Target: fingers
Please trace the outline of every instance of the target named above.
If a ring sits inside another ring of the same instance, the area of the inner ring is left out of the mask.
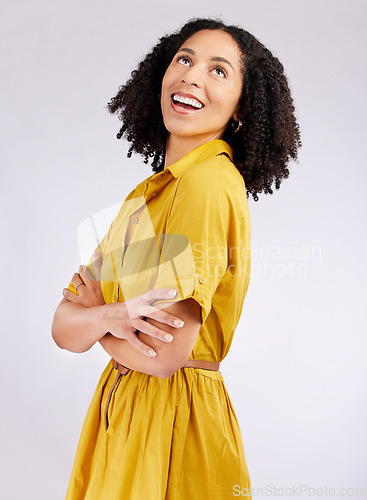
[[[74,290],[70,290],[70,288],[65,288],[62,291],[64,298],[70,302],[77,303],[79,302],[79,296],[81,291],[83,290],[80,288],[85,286],[85,283],[81,277],[79,273],[74,273],[72,279],[70,280],[69,287],[70,287],[71,285]]]
[[[87,280],[101,281],[101,274],[103,259],[98,249],[95,249],[92,253],[93,266],[95,277],[93,275],[91,271],[88,266],[84,265],[80,265],[78,270],[81,277],[83,281],[87,284]]]
[[[172,289],[167,289],[161,288],[163,289],[153,289],[147,292],[141,296],[141,299],[146,303],[150,305],[151,304],[159,300],[166,300],[171,299],[176,296],[177,292],[176,290]]]
[[[64,288],[62,292],[65,299],[69,301],[70,302],[77,303],[78,299],[78,296],[73,292],[67,288]]]
[[[127,335],[126,340],[136,349],[143,354],[149,356],[147,357],[152,357],[156,356],[156,351],[152,348],[149,346],[145,344],[133,333],[129,334],[131,335]]]
[[[168,300],[173,298],[177,293],[177,291],[173,289],[152,289],[144,294],[128,300],[124,302],[128,314],[131,319],[145,316],[177,328],[183,327],[184,323],[181,319],[171,314],[165,310],[162,309],[175,302],[159,304],[155,306],[150,305],[159,300]]]
[[[145,321],[140,319],[135,319],[132,323],[135,328],[141,332],[145,333],[164,342],[169,343],[173,340],[173,336],[167,332],[161,330],[155,326]]]
[[[160,322],[176,328],[180,328],[184,326],[184,322],[179,318],[164,310],[160,310],[159,308],[152,306],[146,306],[144,309],[144,314],[145,316]],[[163,304],[166,306],[168,304]]]
[[[154,289],[133,298],[129,299],[124,302],[128,312],[130,318],[136,318],[141,316],[145,316],[145,310],[147,306],[150,307],[153,302],[160,300],[168,300],[173,298],[177,294],[176,290],[168,289]],[[164,304],[165,308],[168,305]]]
[[[79,273],[74,273],[72,278],[71,281],[72,285],[73,285],[77,292],[78,294],[78,287],[79,289],[81,285],[82,286],[86,284],[85,283],[81,277]]]
[[[92,280],[94,281],[95,279],[92,274],[88,266],[84,265],[80,265],[78,269],[80,277],[86,285],[88,281]]]

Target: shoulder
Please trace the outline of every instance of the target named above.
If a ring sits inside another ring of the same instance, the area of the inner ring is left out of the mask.
[[[233,163],[226,155],[219,155],[204,160],[191,165],[184,171],[178,179],[176,195],[179,199],[185,200],[195,204],[195,202],[211,206],[211,210],[220,209],[218,210],[228,209],[238,215],[241,213],[242,217],[247,210],[247,196],[245,183],[243,177]]]
[[[225,155],[217,155],[191,165],[182,173],[178,180],[181,188],[189,189],[192,192],[199,192],[208,195],[233,194],[235,190],[246,197],[246,189],[243,177],[229,158]]]

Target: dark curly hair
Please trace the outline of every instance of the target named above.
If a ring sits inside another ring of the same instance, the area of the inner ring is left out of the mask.
[[[151,165],[154,173],[163,171],[167,133],[163,120],[160,101],[161,86],[164,75],[174,56],[184,41],[200,30],[222,30],[233,37],[242,53],[242,63],[243,85],[238,114],[244,123],[238,132],[233,133],[233,120],[229,122],[222,139],[232,146],[234,153],[234,164],[244,178],[248,197],[250,192],[256,202],[260,192],[273,194],[272,185],[275,180],[275,188],[279,189],[283,179],[289,176],[287,165],[291,158],[297,161],[297,149],[302,146],[298,124],[295,118],[293,101],[283,66],[277,58],[258,40],[248,32],[239,27],[224,24],[221,20],[196,18],[190,20],[178,31],[170,35],[163,36],[152,50],[139,64],[137,70],[132,71],[130,80],[120,87],[116,96],[106,106],[111,113],[117,113],[123,124],[117,136],[119,140],[123,135],[131,144],[127,156],[131,157],[133,151],[143,155],[147,164],[152,157]]]

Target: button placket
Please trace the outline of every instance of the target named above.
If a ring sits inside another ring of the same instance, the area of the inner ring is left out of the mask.
[[[157,175],[148,182],[145,194],[147,203],[153,198],[157,196],[160,190],[166,185],[169,180],[167,176],[169,172],[168,170],[164,170],[163,172],[155,174]],[[149,192],[153,190],[151,193]]]
[[[112,385],[107,398],[105,409],[105,415],[104,413],[105,419],[105,429],[107,432],[109,425],[109,421],[111,417],[110,406],[112,398],[119,382],[122,377],[121,373],[117,373],[115,380]]]

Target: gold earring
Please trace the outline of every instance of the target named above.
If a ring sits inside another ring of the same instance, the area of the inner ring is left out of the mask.
[[[236,129],[234,126],[236,123],[235,119],[232,123],[232,131],[235,133],[237,133],[241,127],[242,126],[242,122],[240,119],[237,123]]]

